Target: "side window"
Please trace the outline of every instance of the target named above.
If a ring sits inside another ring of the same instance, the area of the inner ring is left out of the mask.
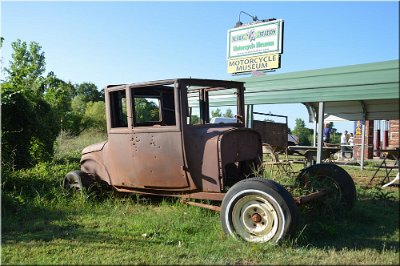
[[[150,86],[152,87],[136,88],[132,88],[132,94],[133,124],[135,127],[148,126],[172,126],[176,125],[175,111],[174,94],[174,88],[167,86]]]
[[[136,125],[145,125],[152,124],[160,122],[160,102],[159,98],[153,97],[155,98],[145,97],[135,97],[134,99],[135,111],[135,119]]]
[[[125,90],[120,90],[122,91],[116,91],[110,92],[110,96],[111,118],[111,127],[113,128],[126,127],[128,126],[127,119],[127,108],[126,95]]]

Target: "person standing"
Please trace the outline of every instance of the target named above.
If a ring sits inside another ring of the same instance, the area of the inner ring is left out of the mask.
[[[354,149],[354,137],[353,133],[350,133],[350,136],[348,142],[350,146],[351,159],[352,157],[353,159]]]
[[[330,140],[331,128],[328,123],[326,124],[325,125],[323,133],[323,139],[324,143],[330,143]]]
[[[341,151],[342,159],[347,157],[345,155],[346,146],[348,141],[347,136],[348,131],[346,130],[342,133],[341,138]]]

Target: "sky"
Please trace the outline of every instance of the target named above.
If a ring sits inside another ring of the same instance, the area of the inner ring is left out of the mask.
[[[116,84],[184,77],[220,79],[237,79],[243,77],[233,76],[227,73],[227,31],[233,28],[238,20],[240,11],[244,11],[260,19],[275,18],[284,20],[284,45],[281,64],[281,68],[266,75],[399,59],[399,1],[379,2],[363,1],[351,2],[339,1],[333,2],[269,1],[199,2],[164,1],[158,2],[124,1],[80,2],[71,1],[61,2],[21,2],[1,1],[1,36],[5,38],[1,55],[4,66],[7,67],[12,55],[11,43],[18,39],[28,42],[34,41],[39,43],[45,53],[47,72],[52,71],[61,79],[74,83],[91,82],[102,88],[109,84]],[[268,105],[255,106],[254,111],[288,115],[289,127],[293,130],[295,118],[303,118],[308,128],[313,128],[312,123],[308,123],[308,115],[305,107],[300,104]],[[350,122],[336,122],[335,126],[339,132],[353,127]],[[245,23],[250,22],[251,18],[241,14],[241,21]]]

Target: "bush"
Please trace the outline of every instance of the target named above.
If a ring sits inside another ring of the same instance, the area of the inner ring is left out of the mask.
[[[20,91],[16,90],[11,84],[3,84],[2,89],[2,165],[9,165],[21,168],[31,166],[39,160],[46,160],[50,159],[53,153],[53,143],[58,133],[57,123],[54,120],[54,115],[51,111],[51,107],[43,100],[38,100],[35,102],[30,99]]]
[[[52,158],[54,151],[54,141],[62,129],[73,135],[78,135],[83,129],[91,127],[105,131],[106,127],[105,117],[104,96],[103,91],[98,91],[96,86],[91,83],[73,84],[59,79],[51,70],[45,77],[45,58],[40,45],[35,42],[28,43],[18,40],[12,43],[13,53],[9,68],[5,69],[7,76],[5,82],[1,84],[2,146],[2,153],[1,157],[3,166],[14,168],[23,168],[32,166],[41,161],[48,161]]]

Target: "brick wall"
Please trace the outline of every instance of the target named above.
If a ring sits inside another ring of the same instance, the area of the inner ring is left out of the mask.
[[[365,141],[364,158],[367,159],[372,159],[373,157],[373,143],[374,125],[374,121],[372,120],[367,120],[365,123]],[[356,130],[354,138],[354,148],[353,153],[354,151],[353,157],[356,159],[361,159],[361,147],[362,141],[361,134],[361,130]]]
[[[387,148],[395,148],[400,146],[399,143],[399,120],[390,120],[389,123],[388,141],[389,147]]]

